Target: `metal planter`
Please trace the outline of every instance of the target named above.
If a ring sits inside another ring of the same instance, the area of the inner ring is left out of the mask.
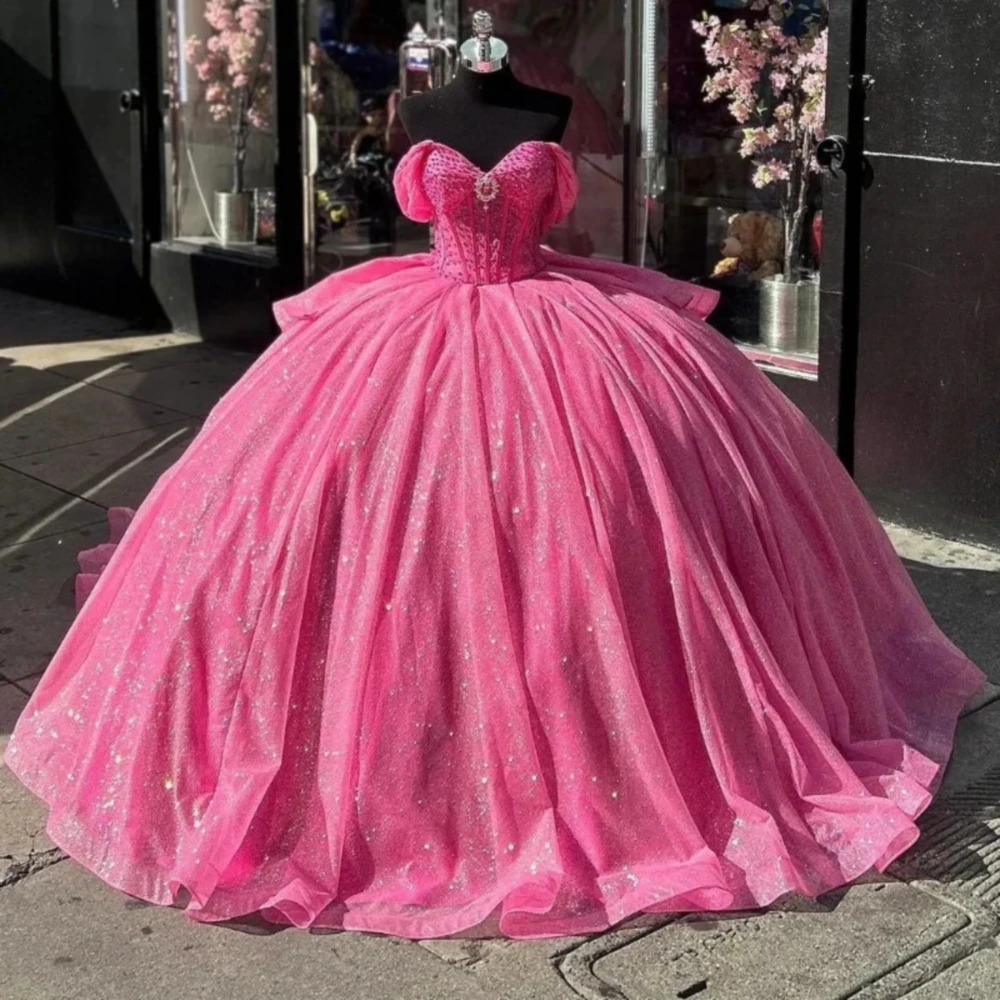
[[[781,275],[764,279],[760,283],[760,322],[759,333],[762,344],[769,349],[789,353],[817,353],[818,347],[819,313],[819,276],[810,274],[794,282],[786,282]]]
[[[214,209],[216,233],[223,246],[253,242],[254,234],[253,196],[251,192],[224,192],[216,191],[214,195]]]

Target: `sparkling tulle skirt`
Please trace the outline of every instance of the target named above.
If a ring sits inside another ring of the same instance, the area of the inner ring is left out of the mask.
[[[789,891],[814,896],[888,863],[911,845],[950,752],[957,715],[983,676],[935,627],[881,527],[830,449],[793,405],[703,318],[712,297],[632,268],[547,254],[544,270],[512,285],[466,286],[441,278],[424,255],[373,262],[336,276],[277,308],[285,331],[213,410],[184,457],[162,476],[126,530],[17,726],[6,761],[51,808],[49,832],[73,857],[121,890],[213,922],[257,911],[271,921],[426,937],[453,934],[491,919],[505,935],[524,937],[595,932],[636,912],[760,907]]]

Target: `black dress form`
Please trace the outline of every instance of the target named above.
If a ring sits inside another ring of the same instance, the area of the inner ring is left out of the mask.
[[[572,99],[566,95],[526,85],[517,80],[509,66],[487,73],[479,73],[459,65],[455,78],[445,86],[408,97],[399,106],[398,113],[407,134],[413,142],[431,139],[453,148],[484,171],[492,168],[511,150],[522,142],[534,140],[558,142],[564,133],[572,107]]]

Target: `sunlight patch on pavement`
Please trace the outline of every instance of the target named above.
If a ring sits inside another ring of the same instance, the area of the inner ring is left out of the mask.
[[[941,568],[975,570],[989,572],[1000,572],[1000,551],[970,543],[940,537],[883,521],[884,527],[899,555],[910,561]]]
[[[12,413],[0,420],[0,430],[7,428],[26,416],[44,409],[56,401],[76,391],[92,382],[99,380],[120,370],[127,367],[127,363],[121,362],[77,381],[68,382],[67,386],[56,391]]]
[[[170,333],[159,332],[125,337],[28,345],[16,347],[3,347],[2,354],[4,358],[13,360],[17,364],[42,369],[69,364],[92,362],[107,358],[117,358],[131,354],[139,354],[177,347],[203,344],[202,338],[194,334],[174,332]]]

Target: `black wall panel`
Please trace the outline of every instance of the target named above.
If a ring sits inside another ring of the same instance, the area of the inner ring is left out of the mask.
[[[51,248],[55,201],[52,74],[49,4],[40,0],[33,3],[0,3],[0,273],[6,283],[45,293],[58,279],[58,263]]]
[[[854,470],[861,487],[885,516],[938,532],[1000,545],[1000,147],[1000,65],[994,55],[1000,43],[1000,22],[991,6],[975,0],[880,0],[868,4],[866,68],[875,80],[867,98],[866,151],[874,181],[863,197],[860,257],[861,275]]]

